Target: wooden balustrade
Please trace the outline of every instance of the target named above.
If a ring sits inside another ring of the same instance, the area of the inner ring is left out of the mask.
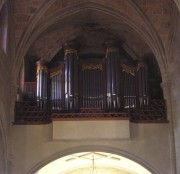
[[[83,108],[78,112],[63,112],[59,110],[52,110],[49,112],[40,110],[40,108],[36,106],[36,102],[16,102],[15,109],[15,123],[18,124],[25,124],[29,123],[30,124],[34,124],[34,122],[42,122],[42,124],[47,123],[49,123],[53,118],[74,119],[79,119],[77,118],[86,119],[99,119],[101,120],[113,118],[130,118],[131,123],[132,122],[141,123],[167,123],[165,101],[163,100],[150,100],[148,105],[146,107],[140,108],[125,108],[124,111],[114,112],[107,112],[103,109],[91,108],[92,109],[87,108]]]

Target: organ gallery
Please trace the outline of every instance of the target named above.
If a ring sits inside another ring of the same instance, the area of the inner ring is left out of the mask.
[[[160,86],[161,78],[158,74],[159,69],[153,56],[149,56],[135,60],[121,47],[122,43],[114,40],[107,40],[101,44],[103,52],[100,54],[88,51],[84,52],[81,50],[82,44],[77,41],[70,41],[63,44],[62,48],[56,56],[52,60],[48,62],[42,58],[38,58],[36,57],[25,59],[25,67],[24,65],[25,79],[21,88],[22,94],[21,101],[16,102],[16,115],[15,122],[26,122],[30,123],[35,121],[44,122],[49,122],[54,118],[79,118],[98,119],[121,118],[126,118],[133,122],[166,122],[166,118],[165,105],[162,96],[162,91]],[[149,75],[151,71],[154,71],[155,75]]]

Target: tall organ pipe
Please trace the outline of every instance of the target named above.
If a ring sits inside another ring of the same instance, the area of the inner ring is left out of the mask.
[[[64,99],[63,92],[64,94],[63,87],[64,83],[63,82],[64,73],[62,72],[64,72],[64,68],[61,66],[51,70],[50,74],[51,82],[51,108],[54,110],[62,110],[63,108],[63,103]]]
[[[48,78],[48,74],[47,63],[42,59],[40,59],[40,60],[36,62],[36,66],[37,80],[37,103],[40,109],[46,109],[47,107],[47,103],[48,95],[47,91],[48,87],[47,89],[48,82],[47,84]]]
[[[78,68],[78,58],[77,54],[76,45],[72,42],[68,43],[66,43],[63,45],[64,49],[65,69],[65,109],[70,110],[77,110],[78,108]]]
[[[139,103],[140,107],[144,107],[143,106],[148,104],[149,101],[147,100],[149,100],[148,95],[148,89],[147,74],[147,68],[146,64],[141,62],[142,63],[138,63],[137,71],[138,89]]]
[[[116,48],[116,43],[112,41],[109,41],[105,43],[106,49],[106,68],[107,74],[106,72],[107,80],[106,84],[107,88],[107,103],[108,109],[116,109],[120,108],[119,97],[120,97],[119,78],[119,67],[118,69],[119,61],[119,51],[117,47]]]

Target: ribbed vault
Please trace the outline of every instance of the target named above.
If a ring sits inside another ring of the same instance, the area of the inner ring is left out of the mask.
[[[158,34],[151,23],[145,15],[136,7],[138,6],[133,4],[128,1],[124,8],[115,8],[115,4],[111,5],[108,2],[104,4],[90,2],[69,4],[69,6],[66,4],[65,8],[54,9],[55,7],[53,5],[48,9],[45,5],[42,9],[41,8],[42,12],[37,14],[37,17],[32,19],[27,29],[24,33],[17,49],[16,60],[18,70],[22,60],[25,55],[31,47],[36,44],[36,39],[44,41],[47,36],[47,32],[53,34],[51,33],[58,30],[53,30],[53,26],[68,25],[74,29],[74,23],[76,23],[76,28],[82,30],[82,26],[79,26],[88,22],[88,21],[92,22],[97,23],[99,22],[102,28],[105,28],[114,32],[114,28],[116,28],[116,32],[123,34],[120,29],[122,24],[128,26],[130,33],[135,36],[141,36],[142,43],[139,45],[139,50],[144,50],[141,45],[147,44],[155,55],[160,66],[161,71],[165,71],[166,67],[166,62],[164,54],[164,48],[161,40]],[[65,26],[59,27],[59,31],[64,36],[57,39],[62,40],[69,40],[74,38],[68,38],[70,32],[65,33],[68,30],[60,30]],[[52,45],[56,47],[51,49],[52,53],[45,49],[44,50],[48,51],[48,58],[55,54],[53,51],[58,51],[57,47],[62,44],[56,40],[53,41],[57,43]],[[132,10],[133,14],[129,15],[128,10]],[[89,15],[91,11],[98,15],[94,15]],[[136,39],[131,38],[127,41],[132,41]],[[74,19],[80,18],[81,19],[78,21]],[[52,8],[54,13],[50,13],[50,9],[52,12]],[[105,23],[106,21],[106,26],[101,23]],[[55,2],[55,6],[57,6],[57,2]],[[108,24],[109,20],[112,22]],[[36,20],[38,16],[39,20]],[[100,20],[98,22],[98,16]],[[119,26],[117,29],[117,25]]]

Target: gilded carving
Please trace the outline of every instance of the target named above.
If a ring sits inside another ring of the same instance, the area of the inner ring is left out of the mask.
[[[137,68],[137,70],[138,72],[141,67],[145,67],[146,65],[145,64],[141,62],[142,63],[138,63]]]
[[[102,64],[83,64],[82,67],[82,71],[87,70],[98,70],[102,71],[103,69]]]
[[[145,67],[147,66],[143,63],[137,63],[139,64],[135,67],[131,67],[127,65],[123,64],[121,65],[122,69],[122,72],[125,72],[130,74],[134,76],[136,75],[136,71],[137,73],[141,67]]]
[[[64,58],[65,61],[66,59],[68,54],[75,54],[78,58],[78,54],[76,49],[70,48],[72,49],[65,49]]]
[[[55,67],[52,71],[51,69],[50,76],[50,78],[52,78],[57,75],[60,74],[62,74],[63,70],[63,67],[61,66],[56,68]]]
[[[131,67],[124,64],[120,65],[122,66],[122,72],[125,72],[130,74],[134,76],[135,76],[136,72],[136,68],[135,67]]]
[[[114,47],[109,47],[111,48],[107,48],[106,51],[107,53],[112,52],[117,52],[118,50],[118,49]]]
[[[40,70],[44,70],[46,73],[47,75],[48,71],[48,70],[46,66],[38,66],[36,71],[37,75]]]

